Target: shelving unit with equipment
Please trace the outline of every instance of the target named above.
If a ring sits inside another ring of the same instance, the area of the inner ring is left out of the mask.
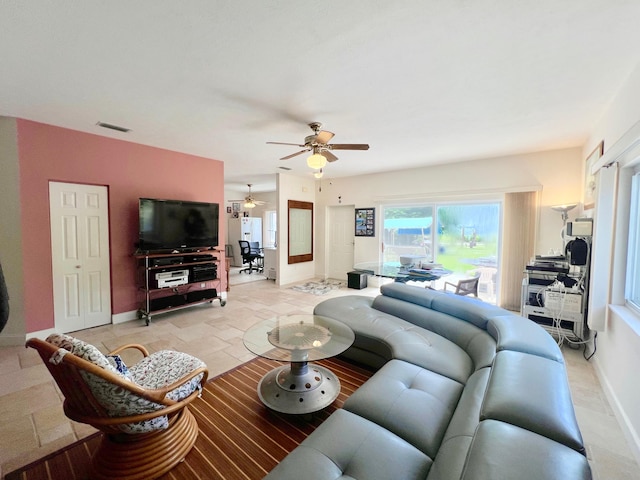
[[[219,300],[223,308],[227,302],[221,295],[222,282],[218,275],[221,252],[207,250],[189,253],[138,253],[134,255],[137,265],[138,284],[141,298],[138,318],[145,320],[148,326],[152,316],[205,303],[211,303],[215,300]]]
[[[574,347],[588,341],[590,337],[590,331],[587,324],[592,223],[591,219],[579,219],[566,224],[566,237],[570,239],[564,246],[564,255],[552,256],[537,256],[531,264],[526,266],[522,286],[521,315],[538,323],[561,342],[567,341],[568,345]]]
[[[561,260],[554,265],[537,262],[526,266],[522,288],[521,315],[539,324],[555,337],[561,337],[576,341],[583,341],[586,337],[587,328],[586,323],[587,296],[585,291],[579,287],[575,288],[566,285],[575,283],[576,286],[584,273],[578,270],[571,271],[568,262]],[[564,283],[557,279],[566,279]]]

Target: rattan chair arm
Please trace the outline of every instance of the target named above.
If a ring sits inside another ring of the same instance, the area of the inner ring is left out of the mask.
[[[111,426],[132,423],[136,423],[152,419],[158,417],[171,414],[180,410],[197,398],[200,392],[197,390],[182,400],[164,408],[154,411],[142,414],[119,417],[96,417],[83,415],[72,410],[66,401],[64,403],[64,412],[67,417],[75,421],[92,425],[107,426]]]
[[[128,344],[119,347],[112,351],[107,354],[110,355],[115,355],[125,350],[130,348],[139,350],[143,355],[145,357],[149,356],[149,353],[147,349],[143,346],[139,344]]]
[[[172,383],[160,389],[150,390],[146,390],[149,392],[155,392],[159,395],[165,395],[169,392],[179,387],[192,379],[198,375],[202,373],[203,375],[200,383],[203,387],[206,382],[208,377],[208,371],[207,367],[199,367],[191,372]],[[171,401],[168,398],[167,401]]]

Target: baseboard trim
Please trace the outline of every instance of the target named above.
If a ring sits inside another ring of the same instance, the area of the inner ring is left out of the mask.
[[[51,328],[49,329],[27,333],[26,335],[26,339],[37,338],[44,340],[45,339],[50,335],[57,332],[55,328]]]
[[[134,310],[130,311],[112,315],[112,324],[116,325],[117,324],[125,323],[130,321],[138,319],[138,310]]]
[[[640,437],[633,427],[631,422],[621,405],[614,391],[602,369],[596,356],[594,363],[596,375],[599,379],[606,397],[620,425],[624,435],[635,459],[640,465]]]
[[[25,342],[26,342],[26,338],[25,334],[2,334],[0,337],[0,347],[19,346],[24,346]]]

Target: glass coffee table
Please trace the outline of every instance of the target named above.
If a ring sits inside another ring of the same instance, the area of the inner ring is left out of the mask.
[[[336,375],[326,368],[309,362],[330,358],[343,352],[351,346],[355,337],[351,328],[339,321],[329,318],[311,314],[280,316],[259,322],[248,329],[244,334],[243,341],[246,348],[253,353],[264,358],[288,363],[269,372],[260,380],[257,391],[261,401],[269,408],[278,412],[292,414],[305,414],[318,411],[331,404],[337,397],[340,391],[340,382]]]

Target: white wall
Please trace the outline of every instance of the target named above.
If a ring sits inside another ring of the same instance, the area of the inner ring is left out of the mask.
[[[541,190],[541,202],[540,223],[536,243],[536,252],[547,253],[551,248],[559,249],[563,246],[560,234],[562,223],[560,213],[551,210],[550,205],[579,202],[581,197],[582,179],[582,155],[580,147],[467,162],[344,178],[324,179],[316,185],[317,210],[319,219],[324,219],[327,207],[338,205],[353,205],[357,208],[376,207],[376,238],[356,238],[355,262],[376,261],[379,255],[380,204],[418,199],[429,200],[453,200],[472,196],[476,198],[500,198],[506,192]],[[316,276],[323,276],[324,255],[325,221],[319,221],[316,236],[318,244],[316,262],[317,267]],[[580,208],[570,211],[570,220],[580,213]]]
[[[315,196],[314,179],[310,177],[302,177],[281,173],[277,173],[278,210],[278,263],[277,282],[279,286],[311,279],[317,275],[315,265],[319,254],[318,241],[318,226],[317,215],[318,207]],[[287,256],[288,246],[288,200],[294,200],[310,202],[314,203],[313,219],[314,223],[314,261],[294,264],[289,265]]]
[[[622,305],[613,305],[619,300],[610,296],[612,291],[620,290],[625,281],[624,264],[616,260],[617,251],[603,250],[602,245],[615,244],[597,236],[594,239],[594,259],[610,277],[599,293],[607,299],[605,329],[598,334],[598,348],[594,360],[601,382],[633,448],[636,457],[640,463],[640,385],[636,378],[640,364],[640,317]],[[620,91],[593,130],[583,152],[583,157],[604,139],[605,156],[624,151],[630,138],[625,132],[638,132],[638,123],[640,119],[640,63],[624,84]],[[629,222],[622,213],[624,209],[619,206],[614,210],[605,211],[603,206],[597,204],[595,214],[596,224],[600,221],[609,221],[618,212],[618,222]],[[611,192],[599,192],[604,195],[614,197],[613,181],[599,188],[609,188]],[[624,230],[625,225],[621,224],[619,229]],[[612,235],[609,230],[603,235]]]

